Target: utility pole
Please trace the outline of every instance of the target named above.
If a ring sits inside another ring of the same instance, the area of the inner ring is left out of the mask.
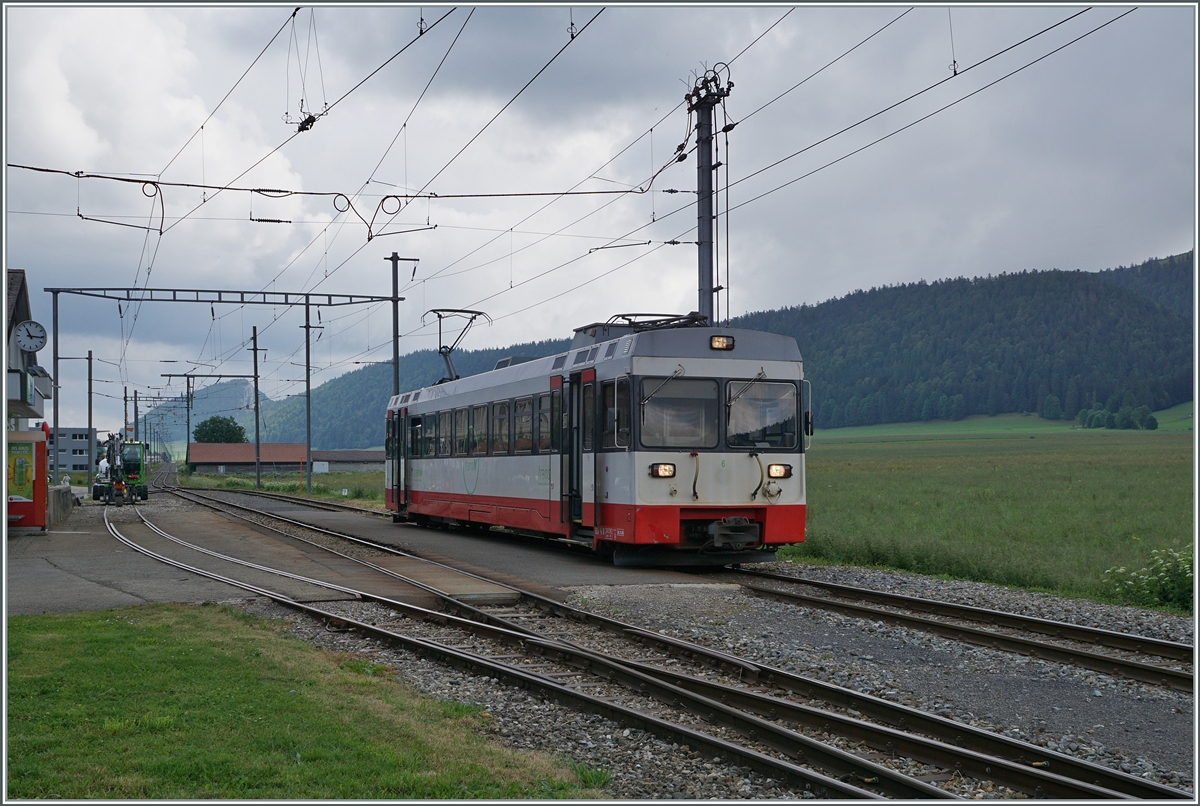
[[[257,335],[257,326],[252,327],[252,341],[254,385],[255,436],[256,491],[261,489],[260,428],[259,389],[259,381]]]
[[[128,429],[129,422],[128,407],[128,389],[127,386],[123,388],[123,403],[124,407],[123,416],[123,426],[121,434],[122,441],[125,437]]]
[[[192,402],[192,377],[189,375],[185,375],[185,392],[186,396],[185,405],[186,416],[185,451],[185,467],[190,459],[190,442],[192,438],[190,426],[190,417]]]
[[[305,331],[305,376],[306,436],[305,477],[306,493],[311,494],[312,484],[311,478],[312,470],[311,447],[312,443],[311,434],[311,339],[310,306],[309,299],[306,295],[304,306],[305,312],[305,323],[302,327]],[[316,329],[322,329],[319,325]]]
[[[136,388],[133,395],[134,407],[134,431],[133,438],[135,442],[140,441],[139,419],[138,402],[138,391]]]
[[[59,399],[60,395],[59,382],[59,354],[58,315],[58,292],[53,292],[52,298],[53,340],[54,344],[53,353],[53,375],[51,387],[53,391],[53,426],[54,444],[52,448],[52,461],[51,486],[59,481],[58,460],[60,444],[59,427]]]
[[[405,299],[399,296],[398,271],[398,265],[400,261],[408,261],[415,264],[420,260],[416,258],[402,258],[394,251],[390,257],[384,259],[391,262],[393,275],[392,294],[393,329],[393,387],[392,396],[399,395],[399,350],[398,346],[399,336],[399,302]]]
[[[713,201],[713,175],[715,168],[713,161],[713,112],[716,105],[729,95],[733,85],[731,81],[722,88],[718,70],[708,70],[696,83],[692,91],[685,95],[690,110],[697,113],[697,200],[699,313],[711,326],[715,324],[713,310],[714,306]]]
[[[96,440],[93,430],[93,351],[89,350],[87,355],[88,365],[88,438],[89,441],[88,452],[89,459],[88,482],[89,494],[92,486],[92,480],[96,470],[95,444]]]

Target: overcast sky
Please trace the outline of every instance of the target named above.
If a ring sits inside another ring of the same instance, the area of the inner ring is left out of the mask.
[[[684,94],[704,70],[718,64],[735,86],[717,118],[740,124],[720,144],[720,210],[719,235],[721,315],[817,302],[872,286],[1035,269],[1101,270],[1193,249],[1196,217],[1196,21],[1194,6],[1142,7],[1070,45],[1066,44],[1130,10],[1125,6],[951,7],[476,7],[304,7],[289,21],[293,8],[5,7],[5,157],[8,164],[213,187],[153,186],[6,169],[5,266],[27,270],[35,318],[51,328],[50,287],[196,288],[391,294],[389,254],[421,258],[415,272],[402,263],[401,351],[437,347],[437,326],[421,328],[422,313],[433,308],[481,308],[495,321],[472,330],[461,346],[478,348],[569,336],[574,328],[626,311],[685,312],[697,309],[695,155],[660,172],[647,192],[630,194],[415,200],[400,210],[388,193],[484,194],[643,189],[689,134]],[[273,398],[303,392],[303,312],[276,308],[148,303],[134,309],[73,295],[60,297],[60,353],[97,356],[96,423],[103,430],[120,426],[122,385],[160,395],[161,374],[214,365],[228,373],[250,373],[249,337],[256,324],[265,354],[263,390]],[[365,362],[390,359],[391,306],[323,309],[313,353],[317,385]],[[86,423],[85,362],[62,363],[61,423]],[[346,194],[278,197],[219,188],[226,186]],[[939,82],[938,86],[841,134],[832,135]],[[874,145],[868,145],[978,90],[982,91]],[[301,105],[321,116],[298,135]]]

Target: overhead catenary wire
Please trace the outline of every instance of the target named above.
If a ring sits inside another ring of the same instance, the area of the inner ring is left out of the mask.
[[[868,148],[916,125],[950,108],[1055,54],[1121,19],[1134,11],[1135,7],[1105,22],[962,97],[876,140],[780,186],[726,209],[725,215],[758,200],[819,171],[838,163]],[[498,321],[527,311],[572,292],[626,267],[658,250],[660,246],[584,282],[511,313],[494,317]],[[580,260],[582,255],[529,279],[532,281]],[[508,289],[502,289],[491,296],[471,304],[476,305],[505,293]],[[674,213],[690,208],[690,203],[662,217],[659,221]],[[675,241],[696,229],[692,227],[676,236]],[[631,231],[626,237],[650,225],[646,224]]]
[[[196,136],[212,118],[258,61],[292,20],[302,7],[296,7],[264,47],[234,84],[199,127],[157,175],[160,176],[165,173]]]

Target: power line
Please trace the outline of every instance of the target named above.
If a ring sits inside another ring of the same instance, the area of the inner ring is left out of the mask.
[[[301,8],[297,7],[264,47],[217,105],[200,126],[188,139],[157,176],[163,175],[191,142],[202,130],[250,71],[279,35],[287,26],[289,21],[292,21]]]

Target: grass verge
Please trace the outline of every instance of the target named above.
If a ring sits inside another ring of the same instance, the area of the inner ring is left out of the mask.
[[[806,543],[784,550],[783,556],[806,561],[890,568],[1117,601],[1103,573],[1111,567],[1144,568],[1152,559],[1152,550],[1183,549],[1193,541],[1192,442],[1189,432],[1047,429],[1036,419],[1028,431],[1012,430],[1012,417],[1008,423],[979,424],[966,431],[961,423],[947,423],[939,432],[934,424],[837,430],[836,437],[821,433],[806,458],[808,523]]]
[[[264,475],[262,489],[266,491],[308,496],[316,499],[340,502],[362,507],[384,510],[384,473],[380,471],[370,472],[340,472],[314,475],[311,495],[305,492],[305,481],[299,474],[277,475]],[[178,476],[179,483],[184,486],[202,489],[255,489],[255,479],[253,475],[181,473]]]
[[[517,753],[483,737],[491,717],[478,707],[420,697],[377,661],[322,651],[284,633],[282,626],[223,607],[158,605],[78,614],[12,617],[8,621],[8,799],[52,798],[151,799],[418,799],[603,797],[594,772],[581,777],[566,764],[538,754]]]

